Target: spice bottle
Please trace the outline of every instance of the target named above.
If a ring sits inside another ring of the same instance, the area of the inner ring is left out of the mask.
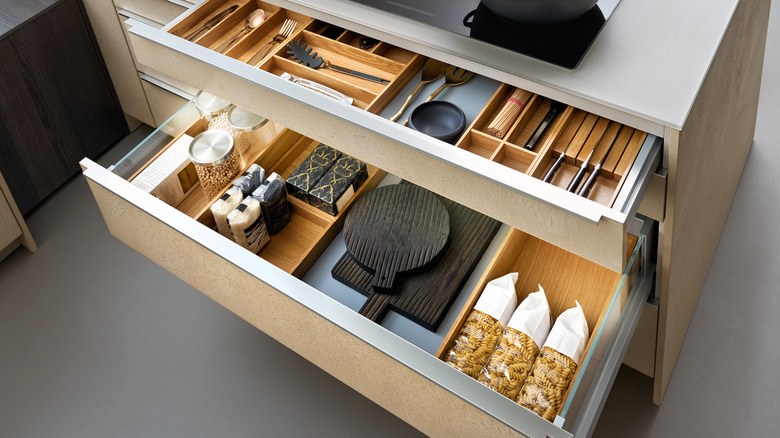
[[[228,131],[218,130],[207,130],[196,136],[191,143],[189,149],[189,156],[195,167],[200,182],[205,194],[208,199],[213,198],[237,176],[240,171],[240,160],[235,150],[233,138]]]

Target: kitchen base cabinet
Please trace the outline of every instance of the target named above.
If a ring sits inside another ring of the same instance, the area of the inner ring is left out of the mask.
[[[770,1],[740,1],[682,131],[669,130],[669,172],[666,209],[666,217],[663,223],[662,268],[655,375],[654,403],[660,404],[669,381],[713,257],[754,136]]]
[[[422,431],[434,435],[465,435],[588,436],[636,328],[638,332],[626,361],[655,379],[653,402],[661,403],[752,141],[770,1],[732,1],[716,4],[704,20],[692,0],[672,4],[623,0],[576,72],[563,71],[392,17],[340,0],[310,0],[233,1],[246,13],[259,4],[315,19],[307,22],[307,38],[317,42],[318,20],[347,28],[344,42],[358,34],[371,36],[400,49],[463,67],[501,86],[499,99],[513,85],[542,96],[530,107],[541,108],[541,97],[569,104],[568,117],[580,110],[649,133],[626,182],[618,183],[603,203],[583,200],[539,180],[540,168],[552,158],[516,150],[523,134],[510,134],[509,141],[491,139],[483,130],[486,118],[476,123],[455,147],[387,121],[419,79],[419,73],[397,88],[385,111],[365,111],[277,78],[284,65],[303,75],[310,72],[287,61],[280,48],[264,57],[265,72],[246,64],[249,49],[269,38],[261,32],[252,33],[223,55],[212,50],[241,24],[236,17],[206,34],[201,43],[186,41],[180,36],[226,3],[209,0],[187,11],[205,14],[187,21],[181,18],[161,29],[128,19],[128,37],[140,69],[154,71],[226,99],[304,135],[510,225],[519,231],[624,276],[637,212],[660,222],[657,245],[643,241],[637,279],[609,325],[617,328],[607,342],[600,342],[574,396],[552,425],[464,377],[419,349],[328,299],[315,288],[248,254],[236,252],[231,244],[188,216],[125,187],[128,183],[87,160],[81,163],[112,233],[232,311]],[[695,42],[682,44],[674,32],[657,33],[655,16],[666,18],[669,28],[687,32]],[[359,108],[368,108],[370,87],[360,90]],[[316,74],[336,87],[345,86],[341,77]],[[250,293],[236,292],[245,282],[253,282]],[[291,330],[289,321],[304,325]],[[282,312],[270,312],[266,306],[274,306]],[[650,289],[656,298],[648,304]],[[172,248],[186,255],[179,259]],[[559,151],[552,143],[546,151]]]

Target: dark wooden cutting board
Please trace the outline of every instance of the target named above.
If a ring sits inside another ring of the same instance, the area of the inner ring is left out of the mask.
[[[449,242],[438,258],[413,274],[399,277],[393,294],[372,291],[373,273],[360,266],[347,251],[332,269],[332,277],[369,297],[358,313],[376,322],[380,322],[390,308],[431,331],[437,330],[454,300],[500,227],[499,222],[447,199],[439,197],[450,216],[450,233]]]
[[[343,233],[348,252],[364,269],[374,272],[371,287],[380,291],[392,292],[396,274],[417,269],[432,261],[446,245],[450,230],[450,221],[448,211],[436,195],[419,187],[409,184],[397,184],[377,188],[359,199],[353,206],[345,220]]]

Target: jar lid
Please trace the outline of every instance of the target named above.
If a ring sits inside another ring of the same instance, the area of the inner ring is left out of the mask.
[[[266,124],[268,120],[265,118],[236,106],[234,106],[228,111],[227,118],[229,124],[234,130],[244,132],[252,131],[260,128]]]
[[[227,111],[232,104],[225,100],[200,90],[197,94],[194,101],[197,108],[202,115],[212,115]]]
[[[234,149],[234,140],[231,134],[225,130],[215,129],[211,129],[203,132],[196,136],[190,144],[188,152],[192,162],[199,165],[206,165],[215,166],[223,162],[229,158]]]

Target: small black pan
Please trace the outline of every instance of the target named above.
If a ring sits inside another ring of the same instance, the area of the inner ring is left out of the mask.
[[[421,104],[414,109],[409,117],[409,126],[416,130],[445,142],[452,143],[456,140],[465,128],[466,124],[466,118],[464,113],[458,106],[446,101],[429,101]]]

